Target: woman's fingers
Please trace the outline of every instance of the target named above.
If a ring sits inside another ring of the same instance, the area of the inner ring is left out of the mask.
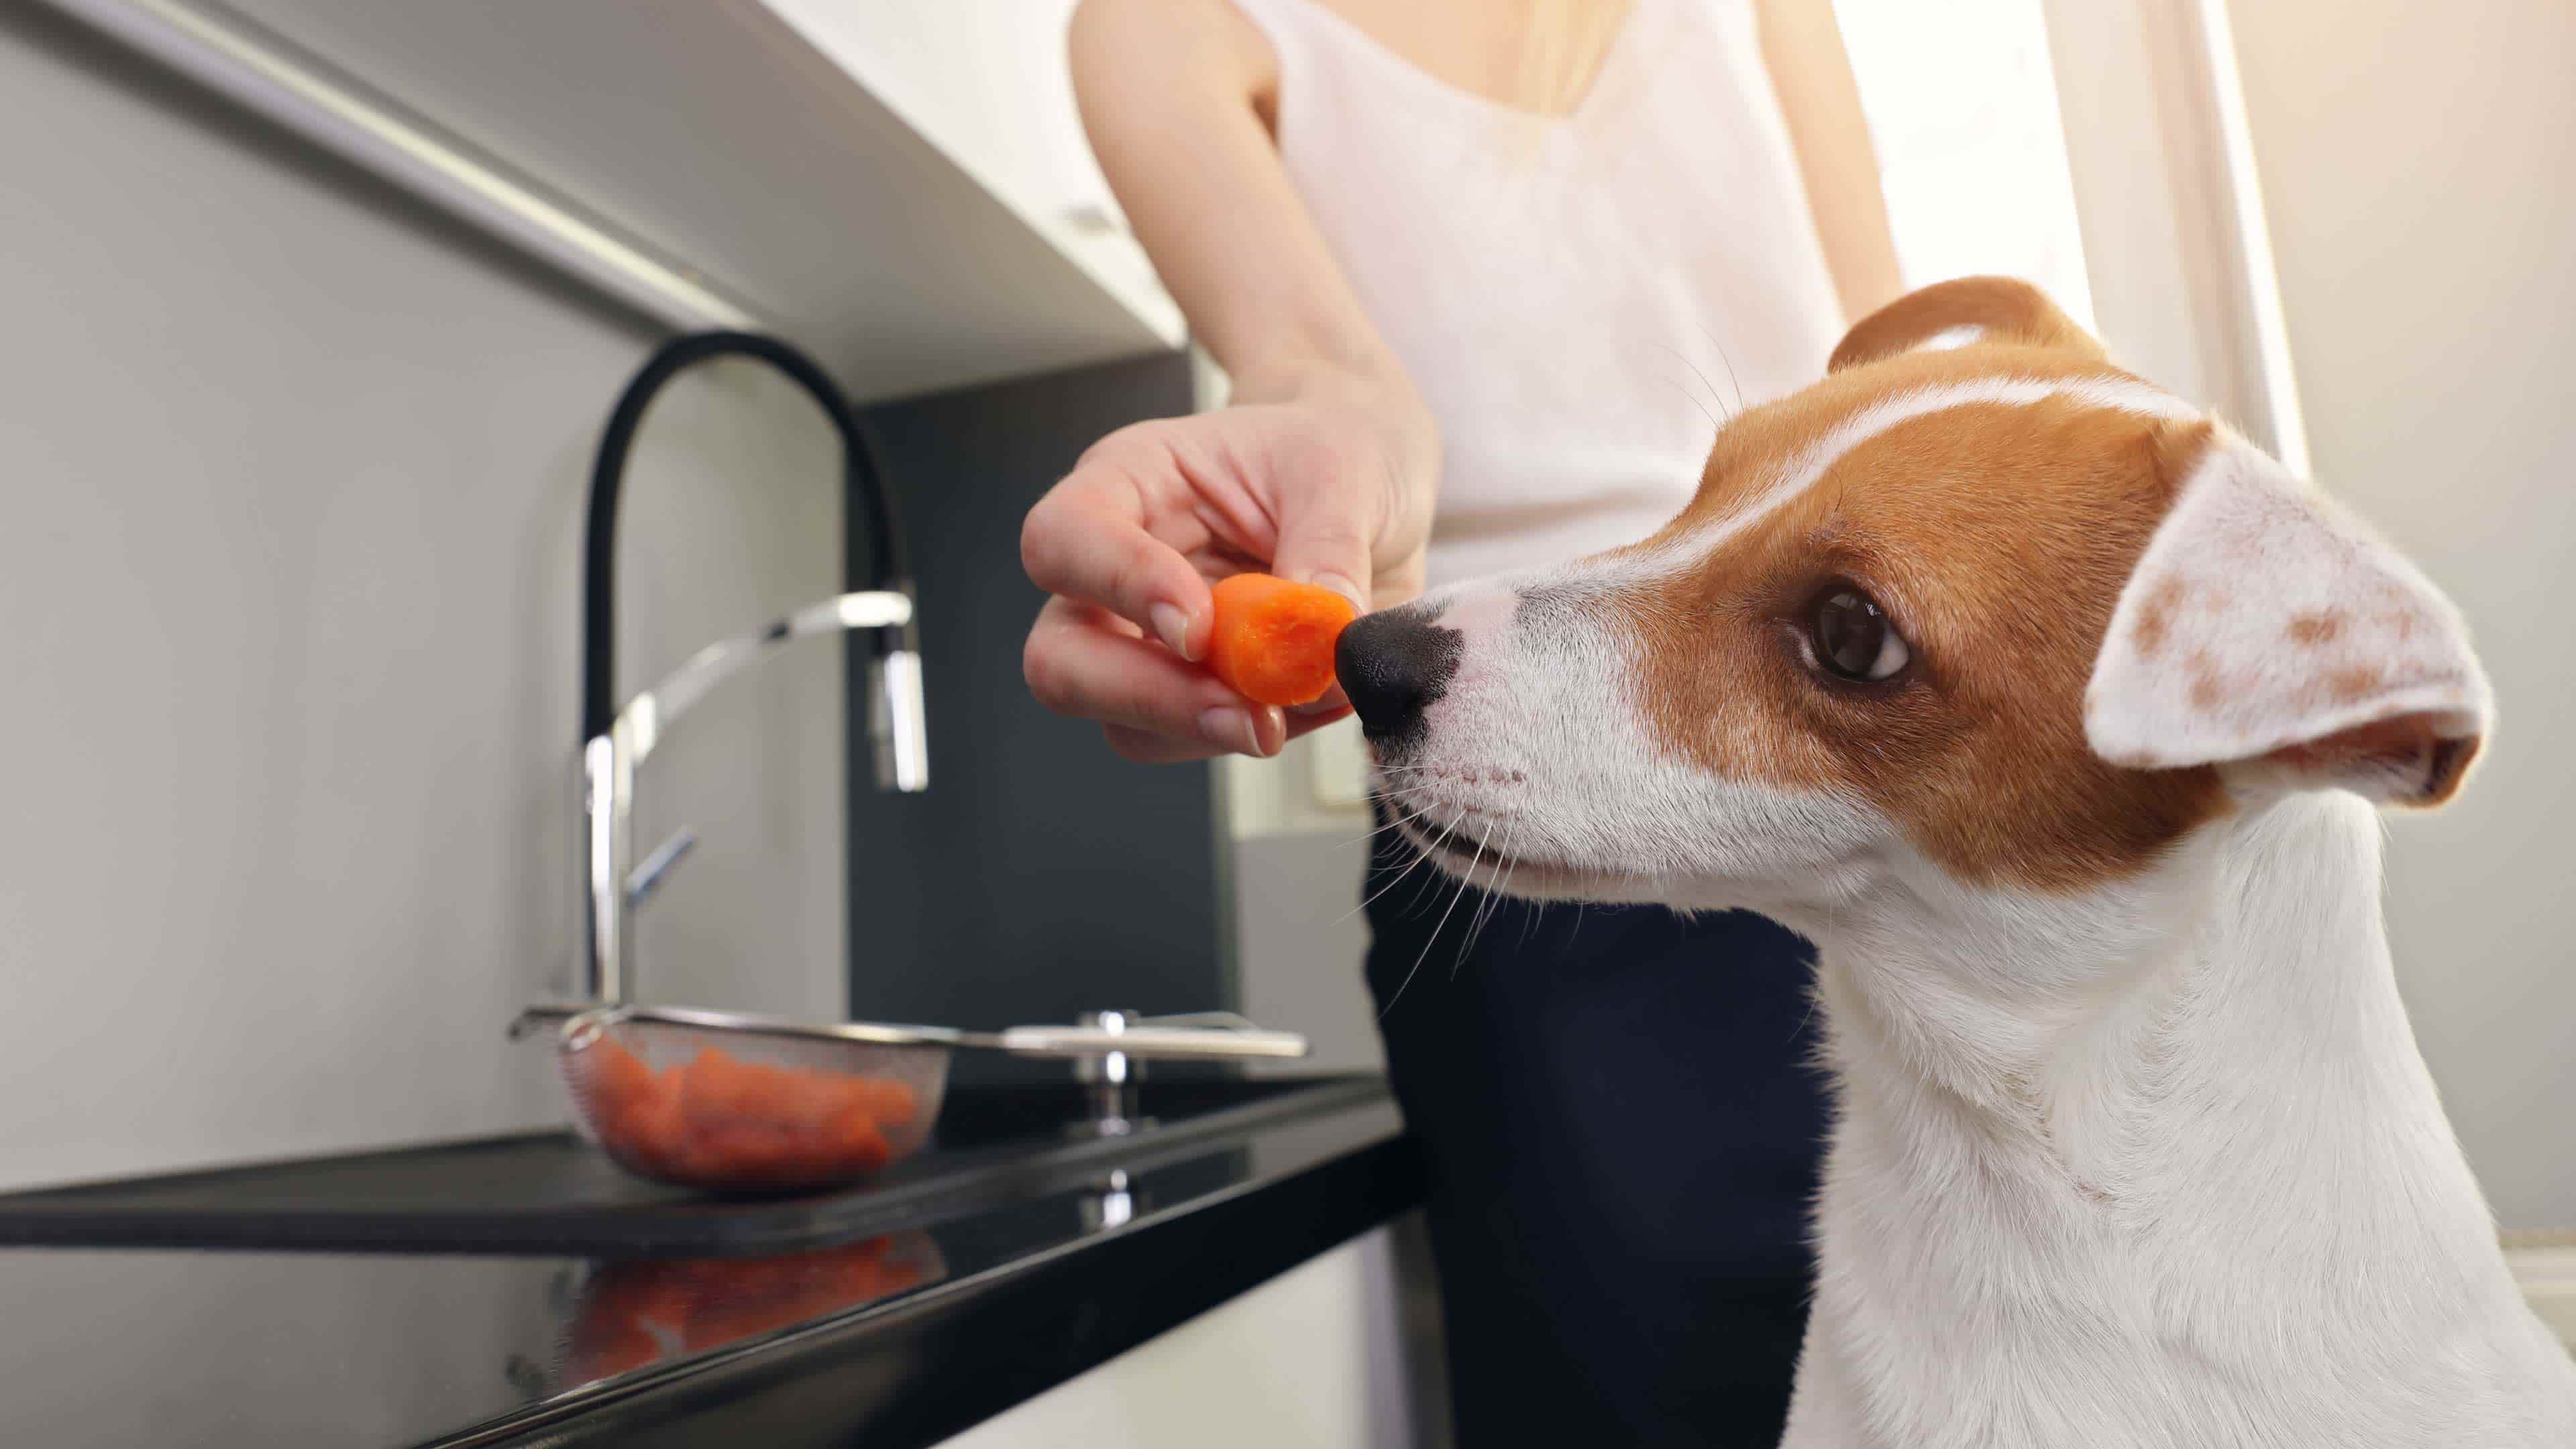
[[[1121,725],[1109,724],[1103,726],[1104,737],[1113,751],[1124,758],[1137,763],[1152,764],[1174,763],[1208,759],[1230,752],[1199,740],[1174,738]]]
[[[1292,736],[1304,732],[1293,727],[1301,720],[1308,721],[1308,728],[1340,718],[1352,712],[1350,703],[1337,679],[1320,698],[1305,704],[1289,706],[1288,713],[1292,726]]]
[[[1207,759],[1228,752],[1201,740],[1179,739],[1111,723],[1103,726],[1104,734],[1112,749],[1123,757],[1141,763],[1168,763]],[[1288,716],[1286,738],[1292,740],[1349,716],[1347,703],[1315,715],[1301,715],[1293,712]]]
[[[1204,671],[1116,625],[1102,610],[1057,597],[1043,608],[1024,648],[1024,675],[1033,694],[1050,710],[1172,740],[1209,746],[1208,753],[1230,751],[1263,756],[1275,755],[1288,735],[1280,710],[1244,700]]]
[[[1022,538],[1022,564],[1032,582],[1050,594],[1104,607],[1147,631],[1185,659],[1198,659],[1207,645],[1210,622],[1209,590],[1205,580],[1177,549],[1147,530],[1145,502],[1132,476],[1112,462],[1087,459],[1043,497],[1026,518]]]
[[[1292,740],[1349,717],[1354,711],[1337,689],[1332,694],[1309,705],[1292,707],[1288,713],[1286,737]]]
[[[1371,547],[1376,521],[1367,515],[1362,494],[1347,485],[1314,487],[1291,492],[1281,501],[1278,538],[1270,571],[1285,579],[1322,586],[1348,599],[1362,614],[1371,610]]]

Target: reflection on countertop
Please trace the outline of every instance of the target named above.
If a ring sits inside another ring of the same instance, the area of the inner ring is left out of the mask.
[[[631,1260],[592,1264],[564,1316],[567,1324],[554,1365],[542,1370],[524,1360],[513,1360],[512,1381],[534,1398],[627,1374],[659,1362],[678,1360],[856,1309],[945,1278],[945,1261],[933,1239],[916,1229],[818,1250],[754,1258]]]
[[[924,1220],[803,1251],[735,1257],[615,1258],[26,1247],[0,1253],[0,1443],[391,1444],[621,1443],[737,1430],[779,1444],[771,1399],[793,1389],[795,1430],[824,1441],[866,1432],[872,1445],[928,1444],[1097,1363],[1418,1202],[1421,1169],[1383,1087],[1355,1094],[1346,1080],[1318,1089],[1319,1111],[1264,1120],[1172,1152],[1140,1133],[1137,1156],[1078,1186],[924,1207]],[[990,1345],[997,1334],[1016,1341],[1006,1370]]]

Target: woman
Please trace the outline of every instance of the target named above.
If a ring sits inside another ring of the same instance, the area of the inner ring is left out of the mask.
[[[1098,158],[1164,280],[1234,385],[1229,407],[1125,428],[1098,443],[1028,517],[1023,562],[1049,598],[1024,654],[1030,687],[1057,711],[1099,721],[1119,753],[1145,762],[1260,755],[1347,712],[1339,697],[1292,714],[1242,701],[1194,664],[1210,640],[1208,579],[1255,568],[1336,588],[1366,610],[1457,578],[1571,557],[1644,536],[1690,498],[1716,416],[1815,379],[1843,326],[1899,289],[1874,162],[1828,0],[1378,0],[1083,0],[1070,34],[1077,95]],[[1472,906],[1394,879],[1408,854],[1386,835],[1369,879],[1370,975],[1397,1095],[1433,1166],[1431,1213],[1462,1442],[1770,1443],[1780,1432],[1810,1267],[1803,1230],[1825,1118],[1809,1055],[1806,949],[1793,935],[1747,915],[1688,922],[1656,910],[1531,913],[1507,902],[1469,943]]]

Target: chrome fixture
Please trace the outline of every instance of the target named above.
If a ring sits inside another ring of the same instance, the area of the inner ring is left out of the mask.
[[[1089,1042],[1091,1050],[1073,1057],[1073,1076],[1085,1088],[1087,1113],[1067,1130],[1075,1136],[1124,1137],[1157,1124],[1140,1112],[1140,1085],[1149,1059],[1251,1060],[1304,1057],[1308,1045],[1300,1034],[1265,1029],[1238,1013],[1224,1011],[1147,1015],[1131,1011],[1105,1010],[1079,1013],[1073,1030],[1062,1035],[1065,1043]],[[1173,1050],[1174,1043],[1209,1041],[1215,1049],[1196,1053]]]
[[[1085,1231],[1089,1233],[1104,1232],[1125,1226],[1135,1218],[1141,1206],[1141,1194],[1135,1187],[1128,1172],[1124,1168],[1112,1170],[1082,1197],[1079,1204]]]
[[[868,636],[868,727],[878,788],[908,793],[928,787],[926,722],[915,597],[892,499],[873,465],[854,411],[835,383],[810,358],[772,337],[740,332],[709,332],[680,337],[660,348],[627,386],[610,417],[590,479],[584,580],[582,752],[585,821],[583,852],[588,946],[583,994],[593,1003],[625,1004],[633,994],[632,912],[691,847],[695,837],[684,830],[638,864],[632,833],[636,773],[677,720],[721,682],[798,640],[855,631]],[[627,455],[647,407],[668,379],[697,361],[728,355],[759,358],[797,382],[819,404],[841,437],[846,497],[869,512],[869,588],[810,604],[759,629],[709,646],[621,706],[614,705],[615,525]]]
[[[1125,1136],[1135,1132],[1139,1124],[1137,1085],[1143,1074],[1143,1061],[1120,1049],[1075,1059],[1073,1070],[1076,1080],[1085,1084],[1089,1107],[1088,1120],[1079,1126],[1086,1135]],[[1094,1030],[1123,1044],[1131,1028],[1144,1020],[1135,1013],[1123,1011],[1082,1012],[1076,1019],[1078,1027]]]

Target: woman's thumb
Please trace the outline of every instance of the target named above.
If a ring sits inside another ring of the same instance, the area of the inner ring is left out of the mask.
[[[1369,533],[1358,510],[1348,502],[1309,494],[1298,509],[1283,517],[1270,571],[1280,577],[1327,588],[1348,598],[1362,613],[1371,609],[1372,565]]]

